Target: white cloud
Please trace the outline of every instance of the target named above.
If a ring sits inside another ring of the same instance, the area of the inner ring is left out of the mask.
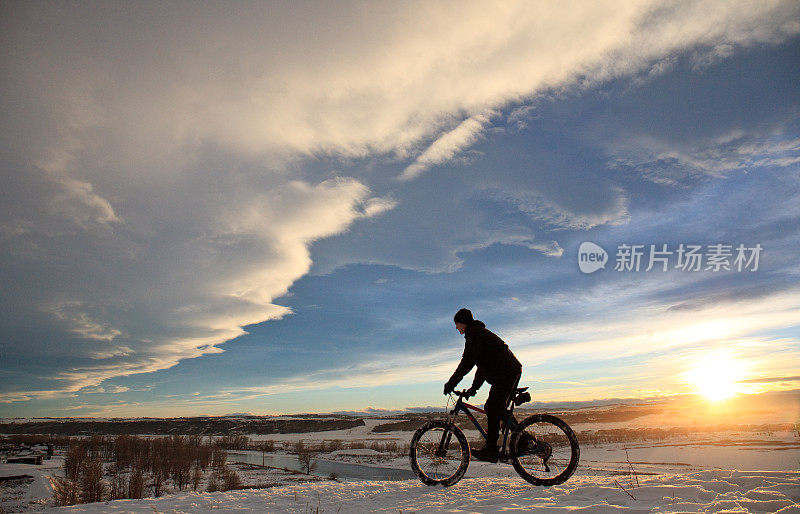
[[[400,176],[400,180],[412,180],[432,166],[451,160],[460,151],[474,143],[483,129],[490,123],[492,113],[482,113],[470,117],[462,122],[454,129],[446,133],[433,142],[422,154],[417,157],[414,163],[408,166]]]
[[[65,323],[65,328],[70,332],[74,333],[83,338],[92,340],[110,342],[122,334],[122,332],[114,328],[99,323],[92,319],[90,315],[83,311],[81,302],[60,302],[46,309],[57,319]]]
[[[527,246],[534,250],[540,251],[544,254],[550,257],[554,257],[558,258],[562,257],[564,252],[563,248],[559,245],[557,241],[552,240],[547,242],[537,243],[532,243]]]
[[[574,229],[587,230],[600,225],[618,225],[623,224],[629,220],[628,207],[628,199],[626,193],[621,188],[612,188],[612,195],[604,208],[596,208],[594,212],[578,213],[564,207],[540,194],[530,193],[519,193],[515,195],[507,195],[507,199],[517,205],[520,209],[533,219],[545,222],[556,229]]]
[[[639,169],[644,177],[654,182],[671,185],[681,185],[685,180],[701,176],[726,177],[730,172],[758,167],[790,167],[800,162],[800,140],[792,138],[787,139],[781,135],[748,133],[738,130],[720,137],[696,139],[686,142],[671,142],[650,136],[626,137],[615,142],[611,151],[615,165],[630,166]]]
[[[372,198],[368,185],[354,179],[304,174],[295,167],[298,158],[317,155],[358,156],[393,154],[402,158],[416,155],[422,142],[433,141],[402,174],[407,180],[450,158],[474,142],[489,122],[489,112],[541,92],[633,73],[664,56],[698,46],[770,42],[798,32],[796,2],[694,2],[671,4],[608,1],[576,4],[570,7],[515,2],[463,4],[455,18],[450,5],[435,3],[282,4],[254,3],[223,4],[137,3],[125,10],[108,3],[20,3],[6,9],[2,20],[4,80],[0,92],[4,125],[0,132],[4,184],[3,257],[30,272],[26,275],[2,274],[6,283],[23,292],[5,314],[38,310],[44,321],[61,323],[64,338],[77,337],[71,361],[53,372],[62,390],[75,391],[113,377],[168,368],[183,359],[220,351],[216,346],[244,332],[242,326],[287,315],[289,309],[272,303],[310,269],[309,246],[316,240],[346,231],[358,219],[380,215],[397,205],[391,198]],[[609,216],[578,218],[563,212],[564,225],[587,226],[617,218],[621,209]],[[453,130],[451,121],[466,114],[474,114]],[[43,289],[34,272],[52,278]],[[52,396],[49,390],[28,395]]]

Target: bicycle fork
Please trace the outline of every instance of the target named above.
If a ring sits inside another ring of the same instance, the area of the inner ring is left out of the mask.
[[[436,457],[445,457],[448,448],[453,434],[451,430],[444,430],[443,434],[438,447],[435,452]]]

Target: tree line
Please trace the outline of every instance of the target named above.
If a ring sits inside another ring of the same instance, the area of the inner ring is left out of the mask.
[[[128,498],[160,497],[169,489],[183,491],[190,487],[197,492],[204,484],[207,491],[239,489],[242,485],[240,477],[227,464],[227,450],[232,449],[244,449],[250,445],[246,436],[233,436],[214,439],[196,435],[147,438],[136,436],[122,435],[115,437],[94,436],[86,439],[73,439],[67,448],[64,463],[64,478],[57,478],[54,485],[54,500],[57,505],[69,505]]]

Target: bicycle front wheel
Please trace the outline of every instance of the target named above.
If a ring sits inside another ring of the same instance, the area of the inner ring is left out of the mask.
[[[469,445],[462,431],[455,425],[443,420],[433,420],[420,427],[412,437],[409,458],[412,469],[424,484],[431,486],[439,485],[448,486],[455,484],[463,477],[469,464],[470,452]]]
[[[512,434],[510,447],[513,465],[517,473],[529,482],[535,485],[551,486],[563,483],[571,476],[577,467],[580,454],[578,441],[573,431],[563,420],[549,414],[538,414],[526,418]]]

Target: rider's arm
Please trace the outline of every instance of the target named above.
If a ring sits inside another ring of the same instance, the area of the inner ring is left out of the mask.
[[[451,391],[475,365],[475,362],[465,348],[465,351],[459,364],[455,371],[447,383]]]
[[[480,369],[477,369],[474,378],[471,388],[474,392],[478,391],[485,381],[485,377],[483,373]]]

